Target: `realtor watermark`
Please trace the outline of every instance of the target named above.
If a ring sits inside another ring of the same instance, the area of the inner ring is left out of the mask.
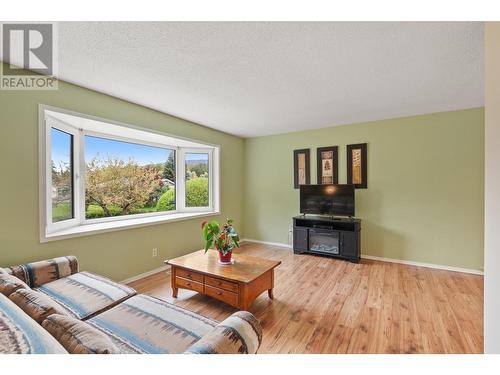
[[[58,88],[57,72],[56,37],[56,25],[51,23],[3,23],[1,26],[2,55],[4,63],[0,65],[2,69],[0,75],[0,89],[5,90],[54,90]]]

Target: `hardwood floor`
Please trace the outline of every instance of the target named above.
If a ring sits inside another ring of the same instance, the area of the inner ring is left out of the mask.
[[[283,261],[275,271],[274,301],[269,299],[267,293],[260,295],[249,310],[260,320],[263,328],[263,340],[259,353],[483,353],[483,277],[473,275],[391,263],[364,260],[358,264],[322,257],[307,255],[294,255],[291,250],[246,242],[237,252]],[[222,320],[236,310],[209,297],[185,290],[179,290],[178,298],[173,300],[168,270],[131,283],[138,292],[150,294],[214,319]]]

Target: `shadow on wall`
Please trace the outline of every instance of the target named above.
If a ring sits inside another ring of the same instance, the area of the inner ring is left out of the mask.
[[[362,221],[361,250],[362,255],[371,255],[381,257],[399,259],[406,259],[406,251],[408,242],[403,234],[379,225],[376,223],[368,221]]]
[[[388,213],[384,211],[384,191],[371,187],[368,197],[368,190],[360,189],[356,189],[356,217],[362,220],[361,239],[361,255],[371,255],[380,257],[400,259],[406,259],[408,242],[405,235],[400,232],[381,225],[377,223],[377,218],[381,218]]]

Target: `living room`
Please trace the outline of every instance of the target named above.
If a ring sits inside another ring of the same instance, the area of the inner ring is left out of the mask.
[[[500,25],[480,17],[437,22],[371,21],[285,22],[263,21],[230,22],[74,21],[51,21],[23,22],[12,14],[1,22],[0,157],[4,216],[0,231],[0,352],[10,354],[45,353],[160,354],[205,353],[232,354],[495,354],[500,352],[498,288],[498,148]]]

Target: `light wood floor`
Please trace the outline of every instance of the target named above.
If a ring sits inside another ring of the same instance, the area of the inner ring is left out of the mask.
[[[249,310],[261,321],[263,329],[263,342],[258,353],[483,353],[483,277],[474,275],[382,262],[364,260],[358,264],[322,257],[307,255],[294,255],[291,250],[246,242],[238,252],[282,261],[275,274],[274,300],[270,300],[265,292],[258,298]],[[168,271],[129,284],[140,292],[150,294],[214,319],[222,320],[236,310],[209,297],[185,290],[179,290],[179,298],[173,300],[171,296],[170,279]]]

